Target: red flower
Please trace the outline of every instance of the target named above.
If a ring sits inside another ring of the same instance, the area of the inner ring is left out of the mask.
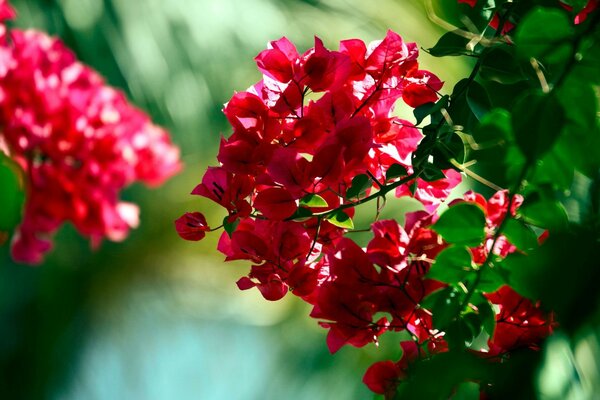
[[[194,241],[198,241],[204,238],[206,232],[210,229],[203,214],[196,212],[191,213],[187,212],[175,221],[175,225],[178,235],[186,240]]]
[[[111,240],[123,240],[130,229],[138,224],[137,206],[119,201],[120,190],[136,181],[142,181],[150,185],[158,185],[179,170],[179,153],[164,130],[153,125],[145,114],[128,104],[123,94],[110,87],[91,69],[76,61],[74,54],[58,40],[39,32],[10,30],[10,42],[0,39],[0,124],[5,151],[20,164],[26,175],[28,188],[23,220],[13,239],[13,256],[18,262],[41,263],[44,253],[51,248],[50,238],[62,223],[69,221],[96,246],[105,237]],[[13,15],[6,2],[2,2],[2,19]]]

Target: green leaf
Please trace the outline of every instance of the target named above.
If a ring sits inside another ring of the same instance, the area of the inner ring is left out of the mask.
[[[540,158],[550,150],[561,133],[565,123],[565,113],[561,104],[554,94],[546,94],[539,91],[529,91],[517,101],[512,112],[513,117],[512,120],[516,144],[530,162]]]
[[[466,345],[471,343],[474,337],[473,330],[473,325],[468,323],[465,318],[461,317],[462,318],[457,318],[449,322],[444,329],[445,333],[444,338],[448,344],[450,350],[457,350],[464,349]],[[468,321],[472,323],[474,321]]]
[[[457,30],[445,33],[431,49],[425,50],[431,55],[436,57],[465,55],[473,53],[472,49],[467,49],[467,44],[471,41],[458,32],[464,32],[464,30]]]
[[[224,229],[228,234],[230,238],[232,234],[236,229],[239,224],[239,219],[235,219],[234,221],[230,222],[229,220],[229,216],[226,216],[223,220],[223,225]]]
[[[358,198],[360,195],[362,193],[371,186],[371,179],[365,174],[361,174],[356,176],[352,180],[351,185],[348,189],[346,193],[346,198],[351,199]]]
[[[491,268],[488,266],[484,266],[480,271],[480,277],[476,289],[486,293],[496,292],[501,286],[505,284],[505,280],[499,273],[498,268]]]
[[[504,144],[509,141],[512,140],[513,136],[511,120],[512,120],[510,112],[500,108],[495,108],[482,118],[480,123],[474,131],[473,136],[477,143],[482,147],[486,148]]]
[[[480,388],[478,383],[474,382],[464,382],[457,386],[455,393],[451,398],[451,400],[480,400]]]
[[[537,192],[529,196],[528,196],[518,210],[518,214],[529,224],[543,228],[554,230],[560,230],[565,228],[568,222],[568,218],[565,210],[561,203],[554,199],[540,196]]]
[[[479,245],[485,237],[485,226],[486,220],[483,210],[477,205],[470,203],[459,203],[452,206],[446,210],[432,227],[438,233],[448,242],[467,246],[471,247]]]
[[[309,194],[305,196],[299,202],[300,206],[311,207],[326,207],[329,205],[328,204],[324,198],[316,194]]]
[[[310,209],[306,207],[301,206],[299,207],[298,207],[294,214],[290,217],[288,219],[292,220],[301,221],[306,220],[314,216]]]
[[[477,292],[472,296],[471,300],[472,304],[476,307],[482,324],[483,329],[487,332],[490,337],[493,337],[494,332],[496,324],[496,314],[491,304],[488,299],[479,292]]]
[[[526,79],[519,64],[516,59],[514,46],[510,45],[503,45],[491,48],[482,55],[482,62],[479,75],[483,79],[498,82],[504,84],[510,84],[522,81]]]
[[[341,210],[336,212],[332,215],[326,218],[327,221],[336,226],[345,229],[354,229],[354,225],[352,219],[344,212]]]
[[[450,96],[444,95],[435,103],[426,103],[414,109],[413,113],[416,119],[416,125],[418,125],[428,116],[436,113],[447,107],[449,100]]]
[[[521,250],[525,251],[533,249],[538,247],[537,237],[532,229],[521,221],[510,218],[506,221],[502,232],[511,243]]]
[[[532,58],[543,60],[549,63],[553,63],[564,62],[571,54],[570,46],[570,41],[574,33],[574,30],[570,18],[566,12],[556,9],[537,7],[527,14],[518,25],[515,35],[515,44],[518,55],[525,60]]]
[[[390,166],[390,167],[386,172],[386,181],[392,180],[393,179],[399,177],[407,176],[408,175],[408,171],[407,170],[404,166],[400,164],[395,163]]]
[[[484,87],[476,81],[472,81],[469,85],[466,94],[466,101],[474,115],[479,121],[491,108],[491,103],[488,95]]]
[[[25,198],[24,189],[19,175],[20,173],[18,167],[0,151],[0,231],[12,231],[17,224],[21,221],[22,209]]]
[[[472,270],[471,266],[472,262],[472,256],[470,251],[463,246],[450,246],[439,253],[426,277],[447,283],[452,284],[462,281],[468,272]]]
[[[436,301],[431,308],[432,316],[432,320],[435,327],[442,330],[446,330],[457,318],[460,314],[462,305],[462,297],[461,292],[449,286],[448,290],[444,290],[442,294],[436,297]]]
[[[571,73],[558,90],[557,98],[562,105],[565,113],[566,122],[579,127],[584,130],[588,130],[594,127],[598,121],[597,115],[598,107],[598,99],[593,85],[587,80]]]

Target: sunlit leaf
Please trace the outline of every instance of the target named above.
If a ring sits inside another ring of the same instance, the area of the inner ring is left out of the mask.
[[[432,227],[438,233],[448,242],[458,244],[469,246],[476,246],[480,244],[485,236],[485,226],[486,220],[483,210],[477,205],[470,203],[459,203],[452,206],[443,213],[438,220]]]
[[[327,221],[336,226],[340,228],[347,229],[354,229],[354,225],[352,219],[344,212],[341,210],[335,213],[327,218]]]

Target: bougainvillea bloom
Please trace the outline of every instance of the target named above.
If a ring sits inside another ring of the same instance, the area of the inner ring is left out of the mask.
[[[168,134],[162,129],[153,125],[146,115],[129,104],[122,93],[106,85],[102,78],[88,67],[78,62],[73,53],[58,40],[36,31],[22,31],[12,29],[0,46],[0,129],[3,150],[21,166],[27,179],[27,196],[23,219],[13,238],[12,255],[17,262],[40,263],[45,252],[51,248],[51,236],[62,223],[69,221],[96,246],[105,237],[111,240],[124,240],[129,229],[138,224],[138,210],[136,205],[120,201],[119,191],[137,180],[157,186],[180,168],[178,149],[171,144]],[[3,18],[12,15],[6,3],[2,2],[0,11]]]
[[[440,217],[436,210],[462,178],[456,170],[444,170],[435,181],[412,163],[424,134],[413,124],[394,115],[394,105],[401,101],[411,108],[437,101],[443,83],[432,73],[418,68],[418,48],[390,30],[384,39],[367,44],[357,39],[341,41],[338,51],[327,49],[318,37],[314,47],[301,54],[286,37],[272,42],[254,59],[264,78],[245,91],[234,94],[223,110],[234,131],[229,137],[221,139],[217,166],[209,167],[193,193],[212,200],[224,209],[224,230],[217,246],[227,260],[250,260],[250,273],[236,281],[240,290],[258,289],[266,300],[279,300],[290,291],[312,306],[311,314],[327,332],[327,346],[332,354],[346,345],[361,347],[375,342],[387,332],[404,332],[414,339],[402,343],[403,355],[399,361],[381,361],[369,368],[363,380],[372,391],[390,396],[416,359],[448,351],[450,340],[436,322],[435,309],[423,306],[426,298],[448,288],[447,283],[429,277],[437,256],[451,246],[432,227]],[[480,245],[463,249],[474,266],[484,265],[489,255],[503,257],[518,249],[503,236],[494,239],[494,234],[508,213],[513,216],[522,199],[509,200],[507,192],[499,192],[489,200],[472,193],[450,204],[473,203],[485,216],[485,237]],[[520,295],[501,291],[479,296],[491,311],[494,303],[501,312],[489,311],[492,322],[497,318],[499,332],[490,339],[486,355],[497,357],[499,348],[508,351],[516,347],[533,347],[548,333],[548,329],[528,330],[523,341],[508,342],[503,335],[505,321],[546,323],[552,319],[533,303],[513,316],[507,307]],[[410,196],[422,202],[424,210],[407,214],[404,227],[394,220],[378,220],[371,225],[373,236],[364,249],[344,235],[352,228],[356,205],[383,197],[390,191],[397,197]],[[200,213],[187,213],[176,222],[180,235],[203,230],[186,238],[193,240],[204,235],[205,222],[185,224],[191,214],[199,221]]]

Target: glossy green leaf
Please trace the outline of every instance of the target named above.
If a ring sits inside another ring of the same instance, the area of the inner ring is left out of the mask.
[[[530,91],[518,100],[515,105],[512,113],[513,117],[512,120],[516,143],[528,160],[533,161],[540,158],[550,150],[561,133],[565,124],[565,113],[561,104],[554,94],[546,94],[540,91]]]
[[[438,254],[433,265],[427,275],[426,277],[450,284],[457,283],[463,280],[467,273],[471,270],[472,256],[469,250],[463,246],[452,246],[448,247]]]
[[[287,218],[290,220],[303,221],[313,217],[313,213],[310,209],[306,207],[300,206],[291,217]]]
[[[449,290],[444,291],[442,295],[437,296],[436,300],[431,308],[433,324],[438,329],[445,330],[459,317],[462,305],[463,293],[453,288],[449,288]]]
[[[505,223],[502,232],[511,243],[521,250],[526,251],[536,248],[538,245],[537,237],[534,231],[527,225],[521,221],[510,218]]]
[[[481,293],[477,292],[471,297],[471,302],[477,309],[483,328],[491,338],[493,336],[496,324],[496,314],[491,304],[487,298]]]
[[[482,85],[475,81],[470,83],[466,92],[466,101],[471,110],[477,119],[481,120],[485,114],[489,112],[491,108],[491,103],[488,95],[485,89]]]
[[[25,198],[24,190],[19,175],[19,171],[16,165],[10,160],[0,151],[0,231],[12,231],[16,225],[20,222],[22,214],[22,209]]]
[[[492,268],[488,266],[482,266],[480,271],[480,275],[479,279],[477,283],[476,289],[486,293],[496,292],[500,287],[506,283],[504,279],[500,274],[496,267]]]
[[[432,227],[438,233],[448,242],[458,244],[469,246],[476,246],[482,243],[485,236],[485,226],[486,220],[483,210],[477,205],[470,203],[459,203],[452,206],[446,210]]]
[[[371,179],[365,174],[361,174],[356,176],[352,180],[351,185],[348,189],[346,193],[346,198],[351,199],[355,199],[359,197],[362,193],[372,185]]]
[[[504,84],[510,84],[522,81],[526,79],[520,65],[516,59],[514,46],[506,44],[497,47],[491,48],[482,55],[482,62],[479,75],[483,79],[498,82]]]
[[[526,61],[532,58],[544,60],[551,63],[564,62],[570,54],[570,40],[574,34],[574,30],[570,18],[566,12],[558,9],[554,9],[538,7],[527,14],[519,24],[515,36],[515,42],[517,54]]]
[[[311,207],[327,207],[328,205],[325,199],[322,197],[316,194],[309,194],[305,196],[299,202],[300,206]]]
[[[444,94],[436,103],[426,103],[414,109],[413,113],[416,119],[416,125],[418,125],[428,116],[436,113],[440,111],[448,106],[449,96]]]
[[[472,49],[467,49],[467,44],[471,41],[459,33],[464,31],[464,30],[459,31],[450,31],[441,36],[437,43],[431,48],[426,51],[436,57],[465,55],[473,53]]]
[[[239,219],[235,219],[235,220],[230,222],[229,220],[229,216],[226,216],[223,220],[223,227],[226,232],[231,237],[232,234],[236,229],[239,224]]]
[[[407,168],[400,164],[395,163],[390,166],[390,167],[386,172],[386,181],[392,180],[392,179],[400,177],[407,176],[408,174]]]
[[[345,229],[354,229],[354,225],[352,219],[344,212],[341,210],[336,212],[332,215],[326,218],[327,221],[336,226]]]
[[[549,198],[541,197],[535,194],[526,199],[518,210],[518,214],[529,224],[543,228],[554,230],[560,230],[565,228],[568,222],[568,218],[565,209],[559,201]]]

